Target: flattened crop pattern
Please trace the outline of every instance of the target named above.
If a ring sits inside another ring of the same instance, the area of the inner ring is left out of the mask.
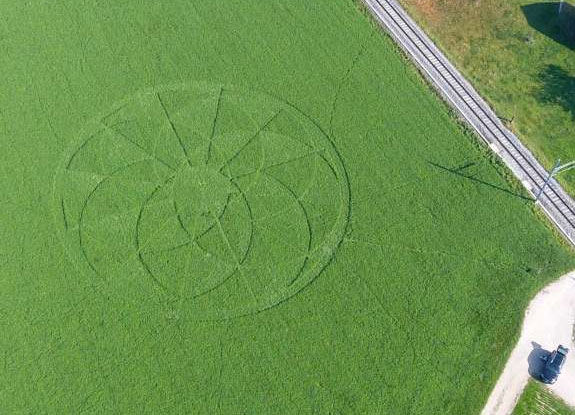
[[[59,168],[54,187],[54,204],[58,228],[68,252],[80,266],[88,266],[100,285],[113,293],[138,302],[159,295],[165,302],[177,302],[186,315],[200,319],[227,319],[269,309],[296,294],[318,276],[329,262],[343,237],[349,216],[349,189],[346,172],[336,150],[329,139],[311,119],[287,103],[265,95],[212,85],[196,84],[172,86],[146,91],[120,103],[88,125]]]

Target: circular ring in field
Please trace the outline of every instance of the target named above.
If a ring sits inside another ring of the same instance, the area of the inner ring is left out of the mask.
[[[204,319],[225,319],[262,311],[273,307],[293,296],[318,276],[332,258],[344,235],[349,215],[349,188],[346,171],[332,142],[310,118],[286,102],[266,95],[238,89],[203,84],[169,86],[145,91],[125,100],[88,124],[76,144],[67,154],[54,182],[54,206],[59,230],[67,250],[78,263],[86,265],[111,292],[137,304],[158,298],[161,303],[175,305],[179,314]]]

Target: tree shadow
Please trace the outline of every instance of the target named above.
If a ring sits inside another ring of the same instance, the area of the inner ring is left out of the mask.
[[[542,2],[523,6],[520,7],[526,18],[527,22],[531,27],[560,44],[572,50],[575,50],[575,7],[567,3],[563,3],[560,14],[559,11],[561,2]]]
[[[469,162],[461,166],[453,168],[449,168],[433,162],[429,161],[428,160],[428,164],[434,167],[450,173],[479,184],[487,186],[491,188],[508,194],[521,199],[529,201],[532,201],[533,199],[524,195],[515,192],[509,189],[493,184],[477,178],[472,174],[466,174],[465,171],[472,167],[477,163],[473,162]]]
[[[548,357],[552,353],[542,348],[540,344],[532,341],[531,343],[533,348],[528,357],[528,371],[530,376],[535,379],[539,380],[542,372],[545,366],[544,358]]]
[[[541,88],[536,92],[535,97],[539,102],[546,104],[551,104],[560,105],[564,110],[569,112],[573,120],[575,120],[575,77],[571,76],[566,70],[556,65],[549,65],[538,74],[538,79],[541,84]]]

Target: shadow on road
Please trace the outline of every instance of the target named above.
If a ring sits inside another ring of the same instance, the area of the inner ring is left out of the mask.
[[[540,102],[546,104],[553,104],[561,106],[564,110],[570,113],[573,120],[575,120],[575,77],[570,75],[566,70],[556,65],[549,65],[538,74],[538,79],[541,84],[541,88],[535,93],[535,98]]]
[[[528,357],[529,373],[532,378],[539,380],[539,377],[545,365],[545,361],[543,359],[552,353],[542,348],[541,345],[535,342],[531,342],[533,349]]]
[[[523,6],[520,7],[529,25],[536,30],[571,50],[575,50],[575,7],[565,2],[559,14],[560,2],[542,2]]]
[[[530,201],[533,199],[508,189],[485,181],[477,178],[471,174],[467,174],[464,172],[475,165],[475,162],[470,162],[458,167],[454,168],[449,168],[433,162],[429,161],[428,160],[428,164],[434,167],[445,171],[476,183],[487,186],[493,189],[504,192],[515,197]]]

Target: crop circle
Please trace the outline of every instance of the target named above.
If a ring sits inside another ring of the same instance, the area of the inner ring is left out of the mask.
[[[329,138],[309,117],[288,103],[267,95],[239,89],[203,84],[168,86],[145,91],[121,102],[89,123],[64,158],[54,181],[54,208],[58,231],[70,256],[81,266],[87,268],[108,291],[137,302],[157,299],[166,304],[178,304],[177,313],[200,319],[225,319],[265,311],[294,296],[320,274],[332,258],[344,235],[349,215],[349,185],[343,163]]]

